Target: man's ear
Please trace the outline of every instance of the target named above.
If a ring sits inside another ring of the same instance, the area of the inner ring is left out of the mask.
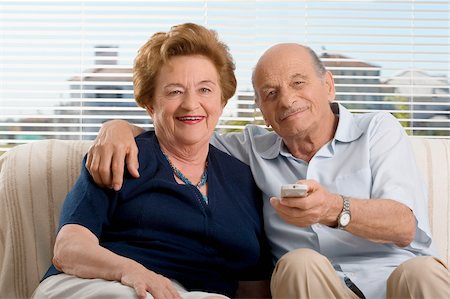
[[[260,105],[259,99],[256,96],[254,100],[256,105],[259,108],[265,124],[267,126],[265,127],[270,127],[271,125],[267,120],[264,114],[263,110]]]
[[[327,89],[328,99],[329,102],[333,102],[335,99],[336,92],[334,83],[334,79],[332,73],[329,71],[327,71],[325,75],[325,80],[324,84],[325,84]]]
[[[269,121],[268,121],[264,115],[263,111],[260,109],[261,113],[262,117],[263,115],[263,120],[267,128],[268,126],[268,129],[271,125]]]

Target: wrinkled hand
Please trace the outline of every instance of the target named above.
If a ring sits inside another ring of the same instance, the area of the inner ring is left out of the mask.
[[[161,275],[147,269],[143,265],[138,264],[132,267],[132,269],[128,269],[122,274],[121,281],[122,284],[132,287],[136,292],[139,299],[145,299],[148,291],[155,299],[181,299],[181,297],[169,279]]]
[[[137,178],[139,177],[138,169],[139,165],[137,156],[138,150],[134,137],[134,133],[131,127],[126,121],[118,120],[114,120],[105,123],[100,130],[98,135],[93,145],[89,148],[86,164],[88,170],[97,184],[102,187],[112,188],[117,191],[122,187],[124,172],[124,165],[126,160],[127,168],[131,175]]]
[[[299,180],[297,184],[304,184],[308,186],[308,193],[306,197],[278,198],[273,196],[270,200],[271,205],[276,211],[280,217],[288,223],[301,227],[306,227],[318,223],[330,226],[335,226],[337,221],[338,214],[342,209],[342,199],[339,194],[334,194],[329,192],[317,182],[313,180]]]

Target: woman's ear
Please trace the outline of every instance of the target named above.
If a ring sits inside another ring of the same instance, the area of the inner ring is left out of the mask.
[[[150,104],[146,104],[145,106],[145,110],[146,109],[148,114],[151,116],[153,116],[154,112],[153,106]]]

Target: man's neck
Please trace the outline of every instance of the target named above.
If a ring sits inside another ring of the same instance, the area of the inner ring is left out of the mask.
[[[338,116],[332,113],[327,119],[325,123],[324,122],[319,126],[315,128],[313,132],[308,132],[308,134],[297,136],[288,140],[283,138],[283,140],[289,151],[293,156],[304,161],[309,162],[316,153],[327,143],[334,138],[339,120]]]

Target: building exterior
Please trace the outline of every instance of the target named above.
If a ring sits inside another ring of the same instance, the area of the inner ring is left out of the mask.
[[[382,82],[380,74],[381,68],[372,64],[347,57],[343,55],[323,53],[320,57],[326,67],[334,75],[336,90],[336,99],[353,112],[386,111],[391,112],[400,119],[404,119],[401,123],[406,127],[410,127],[415,135],[437,135],[429,132],[425,128],[444,128],[438,135],[450,135],[450,100],[449,83],[446,77],[432,76],[422,71],[405,71],[394,77]],[[83,71],[81,76],[70,78],[69,83],[71,92],[70,96],[71,100],[65,102],[62,106],[69,109],[62,109],[57,113],[65,115],[73,115],[73,118],[64,118],[58,121],[81,125],[69,127],[69,131],[86,133],[83,139],[93,139],[101,125],[104,121],[115,118],[121,118],[140,125],[151,125],[152,121],[144,109],[137,107],[133,97],[132,76],[132,68],[117,66],[117,51],[112,47],[101,47],[109,51],[96,50],[95,63],[98,67]],[[238,91],[236,96],[237,114],[229,120],[222,121],[218,126],[225,131],[231,131],[248,123],[263,124],[261,113],[254,102],[254,96],[252,91],[243,92]],[[70,136],[58,136],[63,139],[70,139]],[[82,112],[83,118],[78,117]]]
[[[388,102],[384,101],[384,94],[389,91],[380,79],[380,67],[369,63],[354,59],[348,57],[340,54],[335,54],[323,53],[320,57],[326,67],[333,75],[335,81],[336,95],[336,99],[348,108],[352,110],[364,112],[370,110],[382,110],[389,111],[396,108]]]
[[[426,128],[433,128],[435,131],[438,127],[442,129],[441,135],[450,136],[450,83],[445,76],[433,76],[421,70],[406,70],[386,81],[386,85],[391,86],[392,90],[401,99],[407,103],[407,107],[410,111],[410,118],[414,120],[409,125],[416,130],[413,132],[418,135],[428,135]]]
[[[102,123],[108,120],[117,118],[124,119],[139,125],[147,125],[153,123],[145,110],[137,106],[134,100],[132,80],[132,68],[117,66],[117,48],[109,46],[96,47],[95,56],[95,63],[98,67],[91,69],[84,70],[81,76],[72,77],[68,80],[71,92],[69,101],[64,102],[61,106],[69,107],[73,107],[73,110],[68,109],[60,110],[58,114],[73,115],[75,117],[62,119],[61,121],[72,123],[79,123],[80,127],[69,127],[69,131],[74,131],[86,133],[82,139],[94,139]],[[82,119],[78,116],[83,113]],[[66,136],[62,139],[71,139]]]

